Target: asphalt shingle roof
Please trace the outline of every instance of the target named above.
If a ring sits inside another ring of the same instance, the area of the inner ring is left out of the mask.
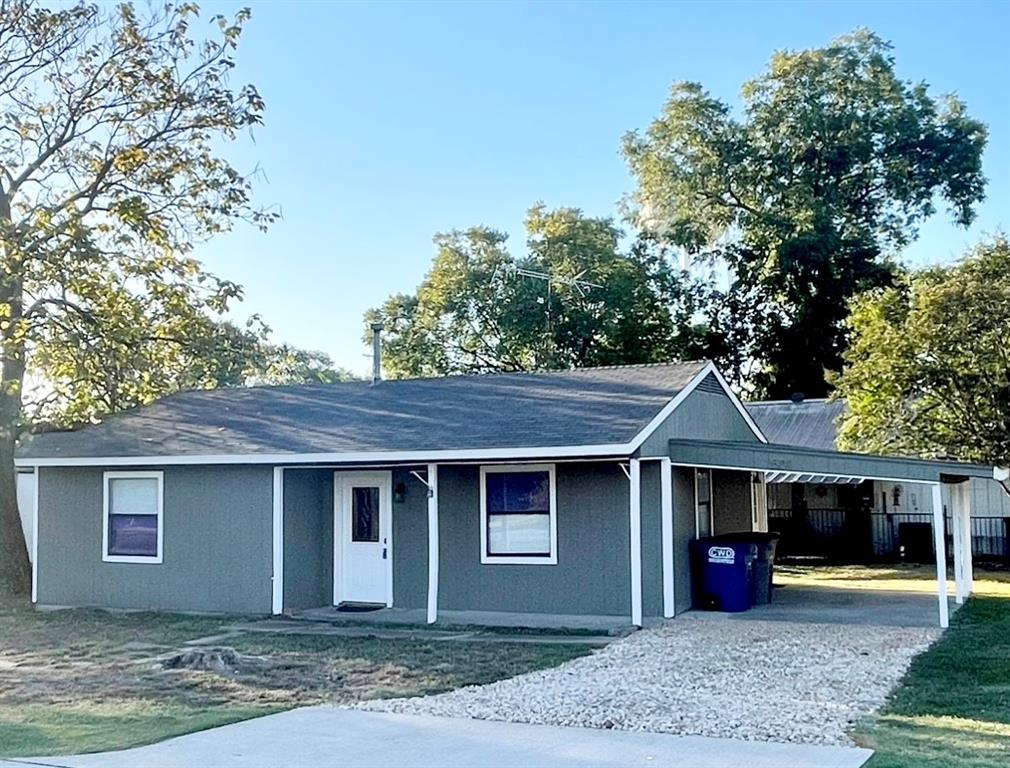
[[[822,450],[837,450],[837,421],[844,410],[844,402],[815,399],[798,402],[784,401],[754,402],[746,403],[746,408],[770,443]]]
[[[222,389],[179,393],[74,431],[33,435],[19,450],[20,458],[66,458],[192,455],[231,455],[427,451],[620,444],[629,442],[682,389],[706,366],[704,361],[695,362],[585,369],[557,372],[453,377],[313,385]]]

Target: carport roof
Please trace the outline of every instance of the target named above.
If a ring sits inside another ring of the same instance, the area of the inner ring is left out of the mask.
[[[757,471],[769,473],[791,473],[841,479],[875,479],[925,483],[934,483],[942,481],[957,481],[972,477],[995,479],[997,471],[994,467],[941,460],[931,460],[850,453],[782,445],[718,441],[671,439],[669,443],[669,453],[672,463],[676,465]]]

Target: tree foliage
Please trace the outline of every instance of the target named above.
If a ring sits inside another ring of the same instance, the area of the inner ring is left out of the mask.
[[[169,343],[188,338],[204,312],[219,313],[238,295],[238,286],[207,274],[190,255],[194,245],[244,219],[264,227],[273,217],[252,205],[251,179],[219,156],[221,145],[261,122],[264,104],[254,87],[229,84],[234,55],[248,11],[240,11],[234,20],[214,17],[208,35],[191,32],[199,14],[193,4],[155,6],[141,14],[129,3],[116,6],[62,5],[53,11],[26,0],[7,0],[0,5],[0,379],[0,579],[16,589],[26,589],[27,566],[14,497],[13,449],[21,420],[25,373],[33,358],[60,375],[58,385],[92,387],[90,379],[77,382],[70,360],[83,339],[97,354],[161,356]],[[141,398],[139,386],[126,388],[127,398]]]
[[[757,393],[778,398],[799,390],[813,396],[826,393],[825,371],[838,371],[846,344],[845,323],[847,300],[861,291],[890,284],[895,271],[891,260],[898,250],[916,238],[917,227],[942,199],[957,224],[969,225],[985,188],[980,162],[987,135],[984,125],[966,115],[964,104],[954,97],[933,98],[924,84],[899,80],[888,44],[864,29],[819,49],[775,53],[766,72],[743,86],[743,112],[739,115],[696,83],[676,83],[662,112],[645,133],[630,133],[623,150],[638,184],[635,199],[641,221],[665,238],[701,259],[723,258],[732,269],[735,301],[746,313],[734,318],[756,368],[751,382]]]
[[[34,387],[25,387],[25,420],[33,430],[53,426],[65,428],[99,420],[103,415],[150,403],[176,391],[225,387],[310,383],[330,383],[354,378],[348,371],[335,366],[327,354],[270,341],[270,329],[255,316],[243,327],[195,311],[190,317],[171,312],[161,316],[161,324],[151,323],[160,316],[149,308],[128,305],[96,316],[96,327],[74,329],[57,343],[40,343],[32,357],[32,376],[37,380]],[[131,309],[139,313],[138,323],[132,323]]]
[[[680,273],[672,269],[663,250],[649,236],[638,240],[624,253],[620,245],[620,232],[610,219],[587,217],[572,207],[551,210],[539,204],[530,210],[526,222],[528,254],[519,258],[509,252],[504,233],[482,227],[435,236],[437,252],[430,270],[414,295],[393,295],[379,308],[367,313],[367,325],[381,320],[386,326],[383,353],[384,367],[391,376],[409,376],[532,370],[660,361],[691,355],[709,342],[707,325],[695,322],[698,294]],[[550,276],[550,280],[524,275],[524,271]]]
[[[856,299],[849,322],[854,342],[845,355],[846,368],[836,382],[838,395],[845,398],[848,407],[839,432],[842,444],[847,448],[879,453],[949,457],[989,464],[1010,466],[1010,244],[1004,235],[984,241],[956,266],[932,268],[909,275],[892,288],[878,290]]]

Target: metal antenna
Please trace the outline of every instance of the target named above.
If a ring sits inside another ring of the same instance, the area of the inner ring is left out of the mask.
[[[594,288],[603,289],[603,285],[582,279],[585,270],[571,277],[556,276],[546,272],[532,270],[514,265],[510,265],[505,268],[507,273],[529,278],[542,280],[546,282],[548,287],[548,295],[550,295],[552,284],[565,284],[576,288],[583,298],[589,289]]]
[[[571,277],[553,275],[547,272],[534,270],[522,267],[515,264],[509,264],[496,269],[493,277],[497,277],[500,269],[507,276],[515,276],[545,281],[547,288],[546,300],[538,298],[538,303],[544,303],[547,327],[546,340],[548,345],[553,347],[551,306],[552,290],[554,284],[568,285],[574,287],[582,297],[585,297],[589,290],[593,288],[603,289],[603,285],[583,279],[584,270]]]

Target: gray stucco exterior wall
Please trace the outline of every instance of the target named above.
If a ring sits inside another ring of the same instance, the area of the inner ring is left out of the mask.
[[[739,472],[716,470],[713,473],[713,489],[712,493],[713,509],[714,533],[719,534],[752,530],[752,502],[750,476],[750,472]]]
[[[333,471],[328,469],[286,469],[284,475],[284,610],[332,605],[333,589]]]
[[[39,474],[39,603],[45,605],[94,605],[121,608],[269,613],[271,606],[272,468],[251,466],[164,467],[164,562],[160,564],[108,563],[102,561],[102,468],[43,468]],[[440,609],[630,616],[629,481],[616,462],[557,463],[558,565],[481,564],[480,559],[479,466],[440,466]],[[286,469],[284,475],[284,610],[322,606],[332,603],[333,535],[333,469]],[[402,491],[402,501],[393,500],[393,570],[394,606],[423,609],[427,599],[427,495],[425,486],[404,467],[391,470],[394,493]],[[655,460],[642,462],[642,585],[644,617],[662,616],[661,464]],[[693,470],[673,467],[675,597],[678,613],[691,606],[688,541],[695,536]],[[717,513],[749,501],[748,473],[718,473],[713,490]]]
[[[400,468],[393,471],[392,480],[394,491],[400,483],[403,487],[404,499],[401,503],[393,502],[393,576],[394,606],[401,608],[425,608],[427,603],[428,555],[427,487],[410,473],[408,468]],[[417,471],[424,476],[425,468],[418,466]],[[439,468],[440,484],[443,470]]]
[[[673,467],[674,566],[674,589],[676,614],[688,610],[692,607],[692,594],[689,543],[696,535],[694,470],[690,468]]]
[[[569,614],[630,615],[630,573],[629,482],[616,462],[556,464],[558,565],[481,564],[480,559],[480,535],[479,468],[475,466],[440,466],[440,574],[439,609],[444,610],[474,610]]]
[[[286,469],[284,474],[284,611],[333,605],[334,527],[334,468],[314,469]],[[394,606],[402,608],[424,608],[427,600],[427,487],[410,474],[410,468],[396,468],[391,471],[393,528],[392,543]],[[398,503],[395,499],[397,486],[402,486],[404,500]]]
[[[759,442],[757,438],[726,392],[703,391],[697,388],[679,405],[642,445],[639,451],[641,457],[666,457],[670,456],[668,442],[672,438]]]
[[[39,479],[38,603],[42,605],[103,606],[112,608],[251,613],[271,612],[272,525],[272,471],[270,467],[200,465],[164,467],[164,533],[162,564],[110,563],[102,561],[103,468],[40,468]]]

